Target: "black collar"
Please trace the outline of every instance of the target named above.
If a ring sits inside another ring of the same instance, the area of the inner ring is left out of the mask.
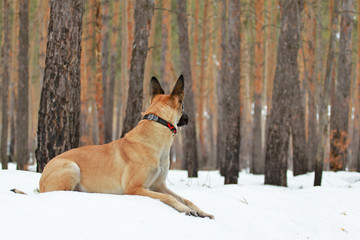
[[[160,117],[153,114],[147,114],[142,118],[144,119],[151,120],[159,123],[165,126],[170,129],[173,132],[174,136],[177,132],[177,129],[172,124],[161,118]]]

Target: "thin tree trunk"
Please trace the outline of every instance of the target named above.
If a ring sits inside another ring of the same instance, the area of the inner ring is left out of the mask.
[[[240,58],[240,42],[241,44],[240,35],[240,2],[237,0],[230,0],[229,5],[229,24],[228,35],[229,33],[227,58],[228,64],[228,77],[226,83],[226,93],[227,91],[225,109],[227,120],[226,124],[229,124],[229,131],[227,131],[225,146],[226,169],[225,172],[225,184],[237,184],[239,167],[240,135]]]
[[[291,109],[295,100],[293,95],[299,90],[298,72],[297,65],[297,57],[299,46],[299,22],[300,13],[303,7],[303,0],[299,1],[285,1],[281,2],[281,7],[282,11],[281,18],[281,27],[279,39],[277,61],[272,98],[272,104],[270,116],[268,118],[267,141],[265,167],[265,184],[269,184],[283,186],[287,186],[286,174],[291,121]]]
[[[198,93],[199,97],[198,119],[199,125],[199,136],[200,142],[201,158],[200,162],[201,166],[205,166],[208,159],[206,148],[205,138],[204,133],[204,125],[205,117],[204,119],[205,105],[206,92],[205,83],[205,61],[206,53],[205,53],[207,34],[207,20],[209,0],[205,0],[204,5],[204,9],[202,29],[201,53],[201,57],[199,83]]]
[[[161,62],[160,71],[161,77],[163,84],[163,88],[165,92],[169,92],[170,90],[171,81],[172,77],[171,72],[171,14],[168,10],[163,10],[162,13],[162,27],[161,34],[162,32],[161,49]],[[167,1],[162,1],[162,8],[165,9],[171,9],[171,0],[165,0]]]
[[[144,103],[143,110],[147,109],[150,104],[150,95],[148,92],[151,76],[150,76],[152,68],[153,58],[153,54],[155,46],[154,47],[155,40],[155,36],[156,24],[157,16],[159,11],[154,11],[154,14],[152,18],[151,26],[153,26],[150,31],[149,40],[149,49],[145,65],[144,84]],[[157,3],[157,1],[155,1],[155,6]]]
[[[17,88],[19,79],[18,70],[18,65],[17,58],[19,50],[18,45],[19,47],[19,14],[14,14],[13,15],[13,21],[11,43],[11,64],[10,64],[12,68],[10,73],[11,77],[10,89],[11,89],[10,112],[10,147],[9,151],[10,151],[9,161],[17,162],[15,157],[16,153],[16,125],[17,109],[18,93]],[[14,3],[14,13],[19,13],[19,0]]]
[[[254,61],[255,65],[254,93],[254,115],[253,117],[254,121],[253,125],[252,144],[252,157],[251,172],[255,174],[263,174],[265,170],[265,163],[263,158],[262,149],[262,132],[261,127],[262,113],[262,97],[263,85],[264,73],[263,75],[264,67],[264,30],[263,26],[264,22],[264,0],[257,0],[255,3],[256,19],[255,54],[254,52],[255,57]]]
[[[340,41],[338,63],[338,71],[336,89],[334,105],[332,105],[331,112],[331,127],[330,160],[330,170],[336,171],[339,170],[345,170],[348,156],[348,146],[350,141],[348,129],[350,93],[352,62],[352,40],[353,18],[353,13],[351,12],[354,8],[354,4],[353,0],[343,0],[342,5],[340,33]]]
[[[115,137],[117,137],[117,134],[113,134],[114,130],[113,126],[114,114],[115,94],[114,96],[115,90],[115,85],[116,79],[118,51],[113,50],[110,54],[110,71],[108,93],[108,98],[107,103],[105,107],[107,109],[109,119],[105,119],[106,122],[109,121],[108,126],[106,129],[106,133],[105,137],[107,143],[111,136],[111,141]],[[120,11],[120,7],[121,1],[117,0],[114,5],[113,12],[113,20],[111,36],[111,49],[115,49],[117,48],[120,30],[119,19]],[[121,97],[118,95],[119,99]]]
[[[358,93],[357,91],[357,96],[356,100],[359,108],[358,109],[358,120],[360,117],[360,22],[358,19],[357,24],[357,35],[358,33],[357,40],[357,87]],[[359,172],[360,172],[360,150],[358,150],[358,155],[356,161],[357,159],[357,166],[356,170]],[[358,12],[360,9],[360,0],[357,0],[357,6]],[[358,143],[359,143],[358,149],[360,149],[360,134],[359,132],[359,139]],[[358,127],[357,131],[360,132],[359,124]]]
[[[184,159],[188,173],[188,177],[197,177],[198,166],[197,145],[196,135],[195,116],[196,113],[194,96],[192,88],[192,79],[190,59],[190,53],[188,33],[188,25],[186,11],[186,1],[182,0],[177,0],[178,11],[183,14],[177,14],[177,18],[179,30],[179,44],[180,52],[181,70],[184,76],[186,82],[185,87],[185,111],[189,117],[189,122],[184,132],[184,144],[183,148],[184,154]]]
[[[220,174],[225,177],[225,168],[226,164],[225,157],[225,143],[227,131],[227,125],[225,121],[225,105],[226,101],[225,96],[225,92],[226,88],[224,83],[227,81],[227,73],[228,75],[227,67],[227,63],[226,59],[227,53],[227,13],[228,9],[227,4],[227,0],[222,0],[221,3],[221,57],[220,68],[219,79],[217,87],[218,101],[218,106],[217,137],[217,164],[220,169]]]
[[[29,0],[20,0],[19,19],[20,26],[19,31],[19,48],[18,61],[19,67],[18,72],[19,76],[18,89],[18,96],[21,96],[21,99],[18,99],[17,106],[17,122],[16,141],[17,145],[16,152],[17,170],[24,170],[25,164],[27,163],[29,156],[29,151],[28,147],[29,135],[28,131],[29,127],[29,84],[28,54],[29,46],[29,35],[28,31],[29,27]]]
[[[42,172],[47,162],[60,153],[79,146],[80,86],[80,68],[81,46],[82,18],[84,11],[84,0],[64,0],[62,1],[51,1],[51,8],[46,57],[46,64],[39,111],[38,133],[37,138],[38,142],[38,146],[36,150],[37,166],[37,171]]]
[[[2,169],[8,169],[8,158],[7,154],[8,138],[8,126],[9,114],[8,110],[9,102],[9,82],[10,78],[9,74],[10,46],[10,23],[9,19],[10,5],[8,0],[3,0],[3,29],[1,29],[3,33],[3,43],[1,51],[1,60],[2,70],[1,74],[2,84],[2,117],[1,138],[0,157],[1,159]]]
[[[135,35],[134,39],[131,63],[129,85],[126,113],[122,133],[121,135],[122,137],[134,127],[135,127],[140,119],[141,115],[142,106],[143,100],[143,83],[145,64],[147,54],[148,50],[148,37],[150,33],[151,24],[151,20],[153,13],[154,9],[154,5],[152,0],[136,0],[135,7]]]
[[[101,16],[102,26],[101,34],[102,38],[101,49],[102,61],[101,65],[102,71],[102,76],[103,98],[103,102],[104,118],[103,116],[104,124],[104,142],[107,143],[112,141],[113,113],[113,100],[114,86],[114,82],[110,82],[115,79],[108,77],[109,61],[109,40],[110,36],[109,17],[110,19],[109,12],[109,0],[102,0],[102,12]],[[112,52],[116,52],[114,47]],[[114,10],[117,11],[117,9]]]
[[[121,76],[118,89],[119,89],[117,105],[116,132],[117,136],[115,137],[119,138],[121,136],[123,117],[124,113],[123,109],[126,104],[126,98],[125,94],[126,94],[125,90],[126,86],[125,82],[127,82],[128,76],[128,56],[127,51],[121,51]],[[122,17],[121,40],[121,49],[127,49],[129,44],[128,40],[128,17],[129,11],[127,11],[128,9],[128,1],[126,1],[128,0],[122,1],[122,11],[121,15]],[[129,21],[132,21],[131,18]]]
[[[319,140],[317,146],[316,156],[315,163],[315,169],[314,186],[320,186],[322,179],[322,173],[325,154],[325,146],[327,141],[326,136],[327,138],[328,126],[329,122],[328,115],[328,108],[330,97],[332,78],[332,73],[334,68],[335,46],[336,36],[337,32],[338,18],[338,12],[340,0],[332,0],[333,7],[333,11],[331,13],[332,17],[331,19],[329,44],[325,72],[325,77],[323,85],[322,90],[319,106],[319,121],[318,125],[319,133]]]
[[[307,73],[308,93],[308,138],[307,142],[308,156],[308,170],[312,171],[314,168],[316,153],[316,146],[318,141],[317,130],[317,117],[316,98],[315,100],[317,85],[317,76],[315,70],[316,63],[315,56],[315,49],[317,48],[316,41],[316,27],[317,29],[315,11],[311,5],[317,5],[317,0],[314,0],[310,3],[306,3],[305,7],[306,21],[306,40],[304,45],[305,49],[307,63],[308,75]]]
[[[200,1],[195,1],[194,23],[194,33],[192,51],[191,61],[192,71],[192,80],[193,78],[192,89],[195,94],[197,90],[197,58],[198,52],[199,24],[199,17]]]
[[[105,142],[104,114],[104,98],[102,68],[102,52],[101,47],[102,43],[101,30],[102,26],[101,17],[102,8],[101,4],[101,0],[96,0],[95,3],[96,7],[95,14],[95,21],[96,19],[95,26],[95,81],[96,93],[95,97],[96,101],[97,116],[97,120],[99,139],[99,144],[104,144]]]
[[[279,4],[279,0],[274,0],[276,1],[272,1],[272,5],[271,9],[272,13],[270,13],[271,17],[271,25],[272,25],[270,37],[270,41],[269,45],[270,45],[268,70],[267,91],[266,97],[267,111],[267,116],[269,116],[271,110],[272,102],[271,104],[272,98],[273,88],[275,75],[276,67],[276,53],[275,49],[277,49],[277,47],[278,31],[276,27],[278,23]],[[266,124],[267,126],[267,121]]]

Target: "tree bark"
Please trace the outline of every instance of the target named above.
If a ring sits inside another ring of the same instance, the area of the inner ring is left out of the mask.
[[[227,131],[228,128],[224,118],[225,112],[225,83],[227,80],[227,63],[226,59],[227,55],[227,27],[228,29],[227,22],[227,3],[226,5],[227,0],[222,0],[221,3],[221,60],[220,65],[219,80],[217,86],[218,102],[218,106],[217,137],[216,143],[217,147],[217,166],[220,170],[220,175],[225,176],[225,143]]]
[[[198,49],[198,45],[199,39],[198,41],[199,35],[199,17],[200,1],[195,1],[194,23],[194,34],[193,41],[191,62],[192,70],[192,77],[193,81],[192,85],[193,91],[195,94],[197,91],[197,81],[198,83],[197,76],[197,65]]]
[[[239,167],[240,135],[240,58],[240,2],[237,0],[230,0],[229,5],[229,26],[228,31],[229,37],[228,42],[227,61],[228,77],[225,82],[227,95],[225,96],[226,98],[225,110],[227,118],[226,124],[229,124],[229,129],[227,132],[225,144],[225,157],[226,161],[225,174],[225,184],[237,184]]]
[[[262,93],[263,89],[264,53],[264,30],[263,26],[264,20],[264,0],[257,0],[255,3],[256,20],[255,47],[255,62],[255,68],[254,91],[254,107],[252,143],[252,156],[251,173],[256,174],[264,174],[265,168],[265,163],[263,158],[262,149],[262,131],[261,127],[262,113]]]
[[[80,69],[81,47],[82,19],[84,11],[84,0],[64,0],[62,1],[51,1],[51,6],[50,19],[48,31],[48,41],[46,55],[46,64],[40,103],[37,138],[38,144],[36,151],[37,164],[37,171],[42,172],[47,162],[60,153],[79,146],[80,86]]]
[[[307,63],[308,71],[307,76],[308,90],[308,137],[307,144],[308,166],[308,170],[312,171],[314,168],[316,153],[316,148],[318,140],[317,129],[317,117],[316,94],[316,90],[318,86],[317,76],[315,72],[316,61],[315,56],[315,49],[317,48],[316,37],[316,31],[317,27],[315,11],[311,5],[316,5],[317,1],[318,0],[314,0],[310,3],[306,3],[305,7],[306,17],[306,39],[304,43],[305,51],[305,56]]]
[[[104,95],[103,82],[102,55],[102,49],[101,51],[102,43],[102,21],[101,23],[102,18],[101,13],[102,11],[101,0],[96,0],[95,3],[96,7],[95,14],[95,68],[95,81],[96,93],[95,97],[96,101],[97,116],[97,120],[98,134],[99,144],[105,144],[105,138],[104,115]]]
[[[350,93],[352,62],[352,40],[353,18],[353,13],[351,12],[354,8],[354,4],[353,0],[343,0],[342,3],[341,22],[340,27],[340,39],[338,63],[338,71],[334,105],[331,108],[331,120],[330,162],[330,170],[336,171],[339,170],[345,170],[347,162],[348,155],[347,153],[350,140],[349,135],[348,128]]]
[[[186,96],[185,105],[185,111],[189,117],[189,122],[184,132],[184,159],[188,173],[188,177],[198,177],[198,167],[197,144],[196,134],[195,117],[196,112],[194,96],[192,88],[192,79],[190,57],[190,52],[188,32],[188,24],[186,12],[186,1],[182,0],[177,0],[177,3],[179,14],[177,14],[177,18],[179,31],[179,46],[180,52],[181,70],[183,74],[186,81],[185,88],[185,98]]]
[[[104,139],[105,143],[111,142],[113,140],[112,136],[113,130],[112,131],[113,125],[113,99],[115,82],[115,78],[111,78],[111,72],[109,77],[108,75],[109,65],[109,48],[110,36],[109,17],[110,19],[109,12],[109,0],[102,0],[102,12],[101,16],[102,28],[101,32],[102,40],[101,47],[102,61],[101,65],[102,69],[103,96],[104,108]],[[116,45],[111,52],[111,54],[116,53]],[[114,12],[119,10],[114,8]],[[116,20],[118,19],[114,19],[113,25]]]
[[[360,22],[358,19],[357,24],[357,32],[358,36],[357,47],[357,87],[358,89],[356,101],[358,102],[358,116],[360,119]],[[357,162],[357,166],[356,170],[359,172],[360,172],[360,150],[358,150],[358,155],[356,160]],[[357,0],[357,7],[359,11],[360,9],[360,0]],[[359,135],[359,139],[358,143],[360,144],[360,132]],[[359,144],[358,149],[360,149],[360,145]],[[359,131],[360,131],[360,129],[356,129]]]
[[[140,119],[141,115],[142,106],[143,100],[143,83],[145,64],[148,48],[148,37],[150,33],[151,24],[151,20],[153,13],[154,9],[154,5],[152,0],[136,0],[135,7],[135,34],[132,53],[129,82],[129,86],[127,103],[126,112],[123,128],[121,136],[122,137],[134,127],[135,127]]]
[[[10,25],[9,18],[10,6],[8,0],[4,0],[3,3],[3,30],[2,28],[3,34],[3,43],[1,51],[1,60],[2,70],[1,74],[2,82],[2,117],[1,140],[0,154],[1,159],[2,169],[8,169],[8,158],[7,154],[8,138],[9,114],[8,112],[9,100],[8,102],[9,96],[9,80],[10,76],[9,75],[10,45],[10,38],[9,40],[10,32]]]
[[[291,108],[299,95],[294,95],[299,89],[297,62],[297,57],[299,46],[299,22],[300,13],[303,7],[304,2],[302,0],[298,1],[281,1],[281,27],[278,46],[276,71],[274,81],[271,112],[268,118],[268,124],[266,144],[265,175],[265,184],[269,184],[283,186],[287,186],[286,172],[287,174],[287,163],[292,111]]]
[[[331,86],[332,80],[332,75],[334,67],[335,47],[336,36],[337,32],[338,18],[338,12],[340,0],[333,0],[333,9],[331,13],[330,34],[328,52],[326,61],[325,76],[319,106],[319,140],[317,145],[317,149],[315,163],[315,169],[314,186],[321,186],[323,165],[324,161],[325,147],[327,141],[326,136],[327,138],[328,126],[329,122],[328,117],[328,107],[330,99]]]
[[[170,92],[170,87],[172,79],[171,72],[171,14],[168,10],[164,10],[162,11],[162,15],[161,44],[161,58],[160,73],[163,84],[163,88],[165,92]],[[171,0],[166,0],[168,1],[162,1],[161,5],[163,9],[171,9]]]
[[[207,26],[208,18],[207,20],[209,1],[205,0],[204,5],[203,20],[202,29],[201,50],[200,71],[198,91],[199,100],[198,113],[198,120],[200,151],[201,154],[200,159],[200,165],[205,166],[208,160],[208,155],[206,147],[204,127],[206,121],[204,117],[205,109],[205,104],[207,93],[206,95],[205,80],[205,65],[206,51],[205,53],[206,45],[206,39],[208,38],[207,33]]]
[[[29,27],[29,0],[20,0],[19,19],[20,26],[19,31],[19,47],[18,62],[19,66],[18,71],[19,76],[18,89],[18,96],[21,96],[21,100],[20,97],[17,102],[17,112],[16,123],[17,127],[16,132],[16,152],[15,156],[18,170],[24,170],[25,164],[27,163],[29,156],[29,152],[28,145],[29,135],[28,131],[29,127],[29,79],[28,58],[29,42],[29,35],[28,31]]]

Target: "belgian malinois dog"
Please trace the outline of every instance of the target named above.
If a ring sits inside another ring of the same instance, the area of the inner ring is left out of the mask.
[[[151,104],[146,111],[143,119],[139,121],[136,127],[129,132],[122,138],[107,144],[86,146],[70,150],[57,156],[46,164],[40,180],[40,192],[59,191],[77,191],[95,193],[102,193],[136,195],[147,196],[159,200],[188,215],[213,218],[214,216],[206,213],[201,210],[192,202],[181,197],[169,190],[166,185],[166,180],[170,162],[169,157],[170,150],[177,128],[188,124],[188,117],[183,110],[184,88],[184,80],[182,74],[177,81],[170,95],[165,95],[159,81],[153,76],[150,84]]]

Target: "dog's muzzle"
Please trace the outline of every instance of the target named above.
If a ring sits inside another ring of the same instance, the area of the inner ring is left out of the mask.
[[[184,126],[188,124],[188,116],[184,111],[177,125],[179,127]]]

